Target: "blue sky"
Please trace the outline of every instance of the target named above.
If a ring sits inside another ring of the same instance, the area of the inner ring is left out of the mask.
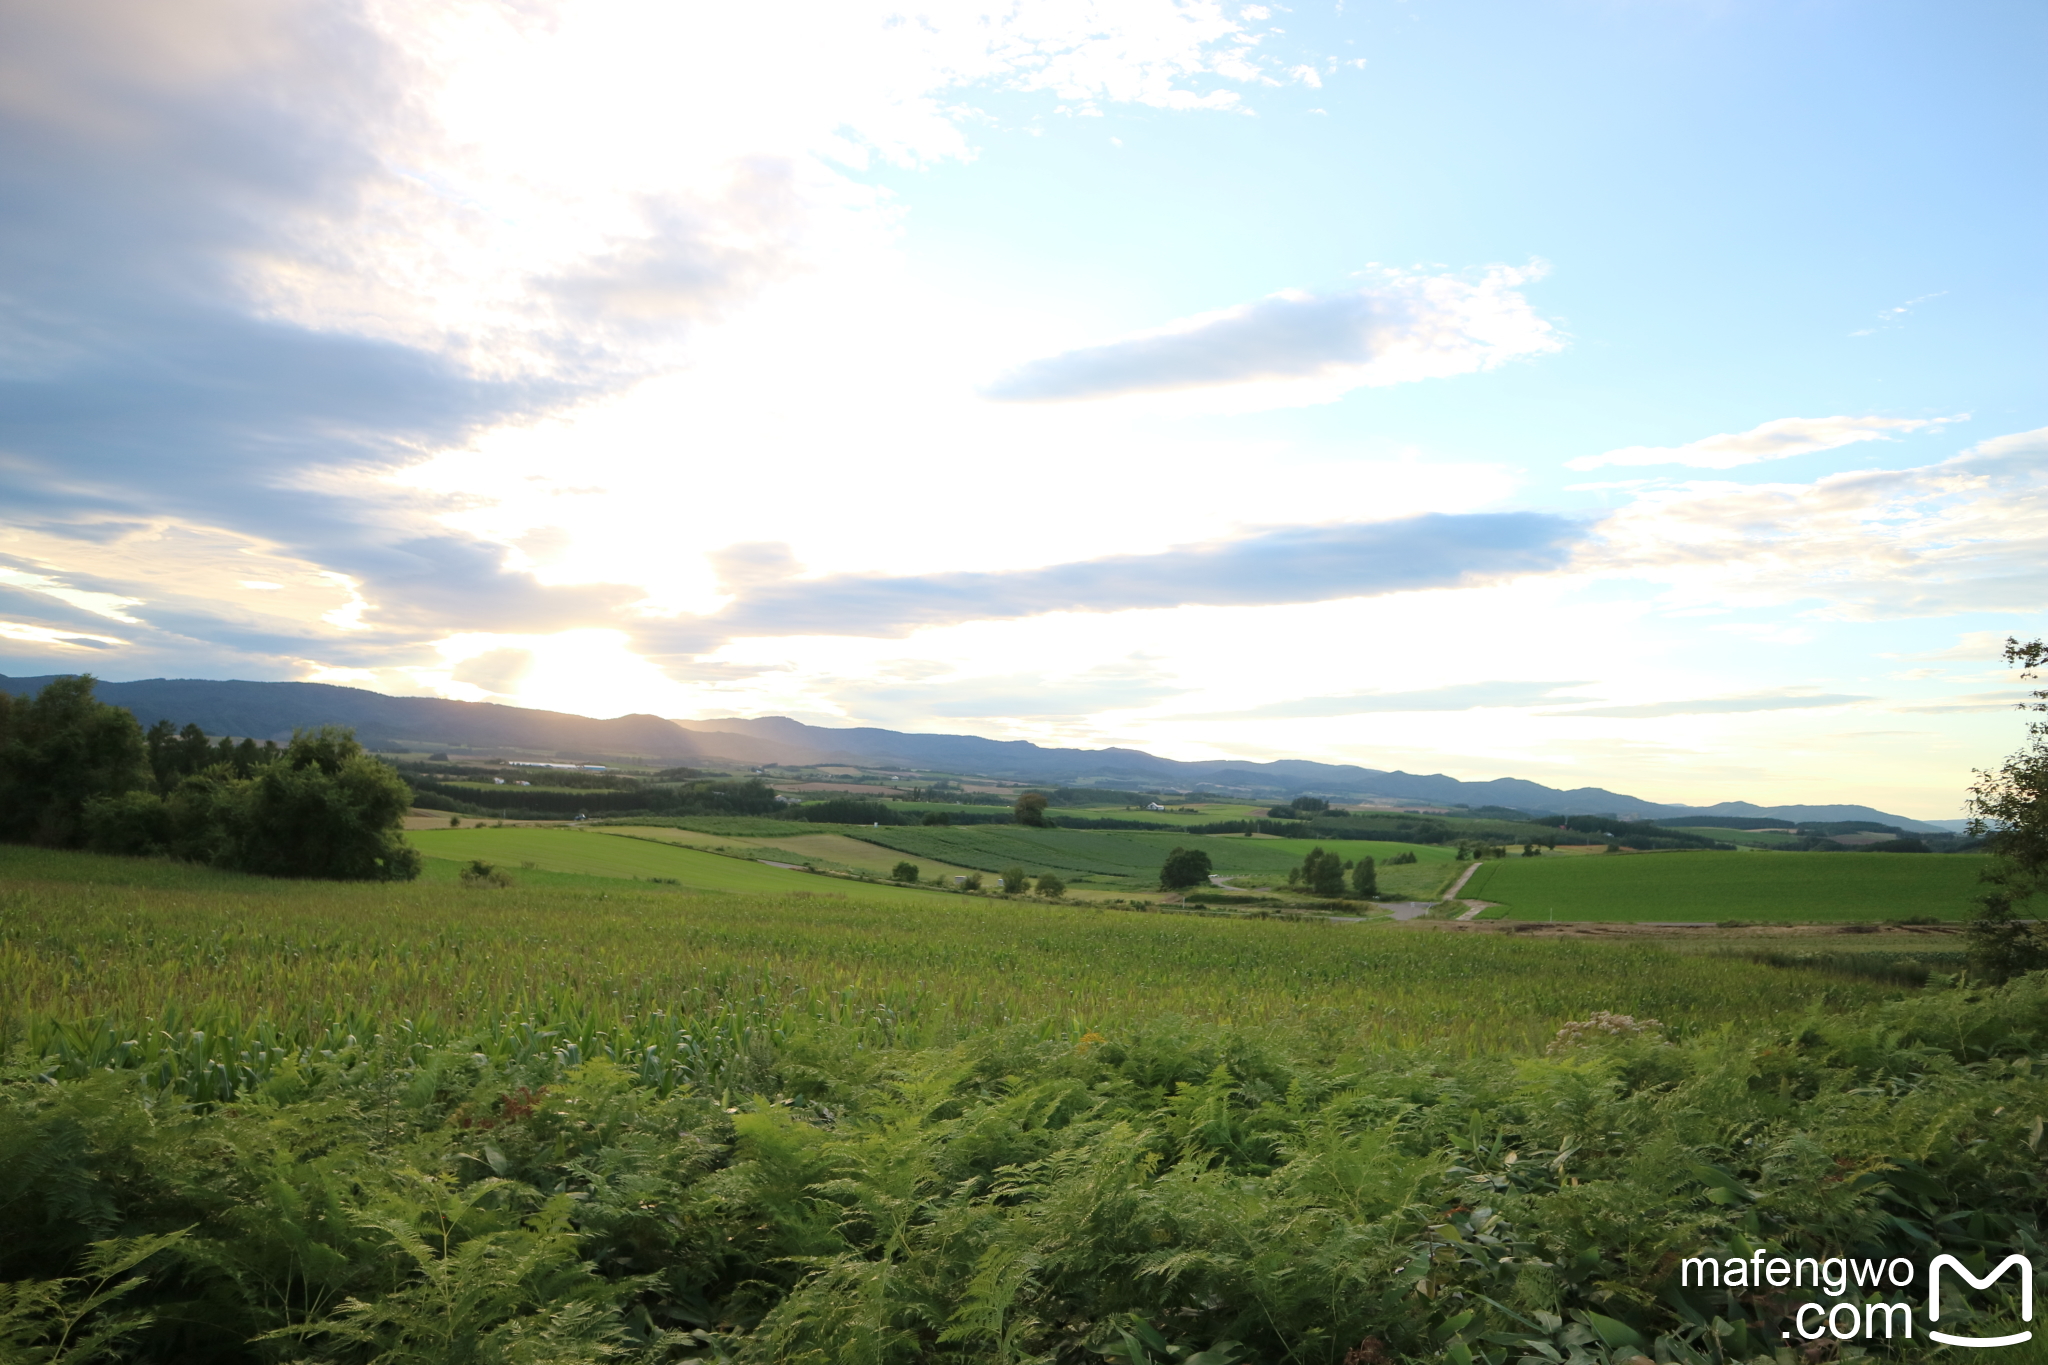
[[[759,6],[96,0],[9,12],[0,51],[0,670],[305,679],[603,714],[759,715],[1213,756],[1301,757],[1615,788],[1662,800],[1859,801],[1937,819],[2018,733],[1998,643],[2041,633],[2048,518],[2038,59],[2048,14],[2028,4],[1351,1],[1279,7],[1153,0]]]

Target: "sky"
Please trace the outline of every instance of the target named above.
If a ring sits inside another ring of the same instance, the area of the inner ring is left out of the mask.
[[[759,0],[21,0],[0,10],[0,673],[309,680],[598,715],[753,716],[1147,750],[1176,758],[1298,758],[1612,789],[1660,801],[1859,802],[1923,819],[1955,817],[1971,777],[2021,740],[2002,641],[2042,635],[2048,570],[2048,345],[2044,345],[2043,7],[2029,0],[1304,0],[1291,6],[1203,0]]]

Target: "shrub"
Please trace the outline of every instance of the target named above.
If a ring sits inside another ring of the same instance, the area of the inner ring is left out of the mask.
[[[906,861],[900,861],[894,865],[891,874],[891,879],[896,881],[909,884],[917,883],[920,878],[920,869],[916,864]]]
[[[1046,873],[1040,875],[1036,880],[1036,895],[1054,900],[1063,896],[1067,885],[1056,874]]]
[[[462,885],[478,888],[506,888],[513,884],[511,877],[485,860],[478,859],[471,862],[458,873]]]
[[[1020,865],[1012,865],[998,874],[1001,888],[1005,894],[1018,894],[1029,889],[1030,883],[1029,876]]]

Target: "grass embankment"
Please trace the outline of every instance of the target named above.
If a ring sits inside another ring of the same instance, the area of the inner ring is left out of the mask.
[[[1981,855],[1712,852],[1687,852],[1568,858],[1509,858],[1480,867],[1461,892],[1464,897],[1502,903],[1505,917],[1522,920],[1673,922],[1776,921],[1823,923],[1922,918],[1956,922],[1968,917],[1985,859]]]

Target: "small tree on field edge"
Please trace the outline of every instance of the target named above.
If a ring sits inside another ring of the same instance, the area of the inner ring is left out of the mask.
[[[1067,887],[1062,879],[1050,872],[1039,876],[1036,880],[1036,895],[1050,899],[1062,898]]]
[[[1980,877],[1986,888],[1976,899],[1980,907],[1969,926],[1971,965],[1985,977],[1998,982],[2048,967],[2048,929],[2035,916],[2021,917],[2015,908],[2048,887],[2048,721],[2028,721],[2026,745],[1992,772],[1978,771],[1967,802],[1971,836],[1983,838],[1994,862]],[[2003,658],[2026,681],[2038,681],[2043,664],[2048,662],[2048,641],[2023,643],[2008,637]],[[2048,690],[2035,690],[2023,709],[2048,713]]]
[[[1046,795],[1036,792],[1025,792],[1018,797],[1013,808],[1013,817],[1017,824],[1034,827],[1047,827],[1049,822],[1045,813],[1050,802]]]
[[[892,880],[909,884],[917,883],[920,878],[920,869],[916,864],[906,861],[899,861],[892,870],[891,875]]]
[[[1360,857],[1351,872],[1352,891],[1355,896],[1362,899],[1371,898],[1378,894],[1375,859],[1369,857]]]
[[[998,875],[1004,894],[1019,894],[1029,889],[1030,883],[1029,876],[1021,866],[1013,865]]]

